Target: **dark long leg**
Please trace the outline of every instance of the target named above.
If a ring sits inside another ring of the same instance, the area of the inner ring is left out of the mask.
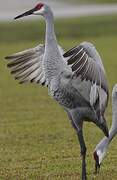
[[[83,123],[80,116],[79,115],[77,111],[75,111],[71,113],[68,112],[68,115],[71,121],[74,128],[76,129],[78,138],[80,145],[82,160],[82,180],[87,180],[86,171],[86,148],[84,139],[83,135],[82,126]]]
[[[86,148],[83,136],[82,128],[81,130],[77,131],[77,133],[80,145],[81,150],[82,162],[82,180],[86,180],[87,179],[86,174]]]

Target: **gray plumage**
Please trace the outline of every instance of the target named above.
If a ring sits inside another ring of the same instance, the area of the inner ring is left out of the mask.
[[[117,133],[117,84],[115,85],[114,85],[112,93],[112,123],[111,127],[109,131],[109,138],[105,137],[98,143],[95,149],[95,152],[93,153],[96,153],[98,157],[99,165],[101,164],[103,160],[106,155],[108,148],[108,147],[110,143]]]
[[[97,125],[104,133],[108,137],[108,130],[105,118],[104,117],[104,113],[108,103],[108,87],[105,75],[105,71],[100,57],[97,51],[93,45],[88,42],[84,42],[65,53],[61,47],[57,43],[57,42],[54,30],[54,21],[53,14],[49,6],[39,3],[36,7],[16,17],[15,19],[32,14],[41,15],[45,18],[46,24],[46,30],[45,45],[39,45],[36,47],[7,57],[5,58],[9,61],[8,66],[11,70],[11,74],[22,83],[29,82],[33,82],[48,86],[49,93],[67,112],[73,126],[76,130],[80,144],[82,157],[82,179],[85,180],[86,178],[86,167],[85,162],[86,148],[83,136],[82,127],[84,120],[91,121]]]

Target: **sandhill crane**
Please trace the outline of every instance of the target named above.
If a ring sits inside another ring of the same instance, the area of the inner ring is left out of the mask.
[[[117,84],[115,84],[113,88],[112,95],[112,123],[111,127],[109,131],[109,138],[104,137],[97,145],[94,152],[95,165],[95,169],[96,173],[99,172],[100,165],[106,155],[107,150],[110,143],[117,133]]]
[[[30,82],[34,82],[39,83],[48,87],[49,93],[65,110],[68,114],[70,120],[77,133],[80,145],[82,158],[82,179],[85,180],[87,179],[86,172],[86,147],[83,135],[83,131],[82,128],[84,120],[93,122],[102,130],[108,138],[108,128],[104,117],[104,113],[108,103],[108,97],[109,97],[107,81],[105,75],[105,71],[100,57],[93,44],[88,42],[84,42],[79,45],[72,48],[68,52],[64,53],[63,49],[57,44],[57,42],[54,30],[54,19],[53,14],[49,6],[43,3],[39,3],[32,9],[14,18],[16,19],[33,14],[36,15],[42,15],[46,22],[46,26],[45,45],[38,45],[37,47],[20,52],[7,57],[5,58],[9,60],[8,67],[11,68],[11,74],[13,74],[16,79],[20,81],[20,83]]]

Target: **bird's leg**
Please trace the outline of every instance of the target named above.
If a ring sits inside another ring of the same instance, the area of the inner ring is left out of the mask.
[[[87,179],[86,172],[86,148],[83,135],[82,129],[81,129],[77,131],[77,133],[80,145],[81,150],[82,162],[82,180],[86,180]]]
[[[75,109],[70,112],[68,112],[68,115],[71,121],[73,126],[75,129],[76,130],[80,145],[81,150],[82,162],[82,180],[87,180],[86,173],[86,164],[85,160],[86,156],[86,148],[83,135],[82,127],[83,125],[82,116],[79,114],[77,109]]]

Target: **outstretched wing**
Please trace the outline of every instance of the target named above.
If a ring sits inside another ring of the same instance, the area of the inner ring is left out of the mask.
[[[64,57],[69,57],[68,61],[68,65],[72,65],[71,66],[72,71],[77,75],[75,76],[80,76],[82,80],[87,79],[85,80],[89,80],[94,83],[95,83],[100,86],[108,93],[108,86],[107,81],[105,75],[104,67],[103,66],[100,58],[98,54],[95,54],[95,57],[93,51],[97,52],[93,45],[90,43],[84,42],[86,43],[83,43],[78,46],[76,46],[71,49],[64,54]]]
[[[40,83],[41,85],[45,85],[47,86],[48,84],[46,80],[43,64],[43,58],[45,50],[45,45],[39,44],[39,45],[33,48],[20,52],[17,53],[6,57],[4,58],[8,60],[8,68],[10,68],[12,74],[16,80],[19,80],[19,83],[23,83],[30,82]],[[62,48],[58,45],[59,50],[62,55],[63,55],[64,52]]]
[[[31,82],[39,83],[43,85],[46,84],[46,79],[44,74],[43,65],[43,57],[45,48],[43,44],[42,46],[41,44],[36,47],[31,49],[30,49],[14,54],[10,56],[5,57],[5,59],[7,59],[9,61],[7,66],[8,66],[9,69],[10,67],[11,73],[15,78],[15,79],[19,80],[20,83]]]
[[[71,49],[64,54],[64,57],[70,58],[67,61],[68,65],[70,65],[72,70],[73,71],[75,76],[80,78],[82,82],[89,80],[91,83],[92,84],[90,94],[90,101],[92,105],[94,104],[97,98],[97,93],[99,93],[100,98],[100,103],[103,105],[107,103],[108,101],[108,86],[105,74],[105,71],[99,55],[92,43],[87,42],[83,42],[78,46],[76,46]],[[104,99],[102,96],[102,94],[105,94]],[[104,93],[102,92],[103,90],[104,92]],[[102,97],[103,99],[101,100]]]

